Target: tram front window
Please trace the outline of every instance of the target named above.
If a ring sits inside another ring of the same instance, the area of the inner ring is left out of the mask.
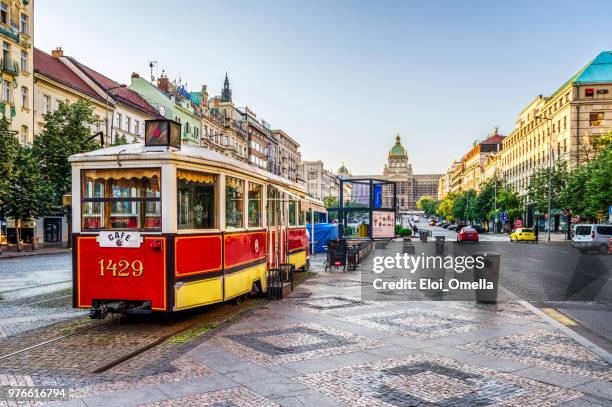
[[[244,201],[244,181],[227,175],[226,180],[226,226],[229,228],[243,228]]]
[[[217,175],[189,171],[179,170],[177,173],[177,215],[178,229],[212,229],[217,228],[216,219],[216,196]]]
[[[111,169],[109,170],[84,170],[82,174],[82,228],[86,230],[109,229],[133,229],[156,230],[161,229],[160,169]]]
[[[261,217],[262,215],[261,209],[262,205],[261,201],[262,199],[262,185],[249,182],[248,203],[248,227],[258,227],[262,226],[262,221]]]
[[[267,189],[268,193],[267,198],[267,220],[268,226],[275,226],[280,225],[280,216],[281,210],[280,193],[278,189],[270,185]]]

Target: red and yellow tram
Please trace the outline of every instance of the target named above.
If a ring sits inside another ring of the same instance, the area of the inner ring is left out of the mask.
[[[305,225],[307,211],[322,204],[308,197],[299,185],[255,167],[207,149],[185,145],[177,148],[153,146],[146,143],[115,146],[72,156],[73,249],[73,304],[79,308],[91,308],[93,317],[105,316],[107,312],[124,312],[177,311],[233,299],[255,290],[266,292],[266,271],[283,263],[292,263],[296,269],[308,267],[308,236]]]

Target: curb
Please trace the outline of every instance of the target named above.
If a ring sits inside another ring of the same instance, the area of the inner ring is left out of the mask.
[[[20,254],[15,254],[17,255],[11,254],[15,252],[3,252],[0,256],[0,262],[4,259],[12,259],[24,257],[28,257],[44,255],[51,255],[58,254],[71,253],[73,249],[67,249],[60,251],[46,252],[42,251],[26,252],[20,252]]]
[[[526,301],[520,301],[518,302],[547,322],[563,332],[567,335],[605,360],[607,363],[612,364],[612,355],[600,347],[596,345],[581,335],[557,321],[533,305]]]

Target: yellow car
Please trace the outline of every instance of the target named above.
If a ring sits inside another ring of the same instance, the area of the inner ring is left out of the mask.
[[[529,228],[517,228],[513,233],[512,231],[510,238],[511,242],[528,241],[536,242],[536,236],[534,230]]]

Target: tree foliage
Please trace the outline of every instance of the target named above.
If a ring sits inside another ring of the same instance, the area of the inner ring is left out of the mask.
[[[549,205],[549,194],[550,196],[550,204],[551,208],[560,208],[561,204],[560,197],[561,192],[564,188],[569,175],[566,162],[562,160],[558,160],[553,167],[538,169],[531,175],[527,189],[530,203],[532,201],[534,210],[540,213],[547,213]]]
[[[3,202],[7,202],[7,196],[9,192],[9,188],[12,183],[15,176],[15,164],[19,151],[20,146],[16,136],[16,132],[10,130],[10,124],[6,118],[2,118],[0,121],[0,201],[0,209],[3,205]]]
[[[91,139],[90,125],[94,123],[93,109],[90,103],[84,99],[71,104],[60,102],[58,109],[45,115],[45,126],[43,131],[34,139],[33,152],[39,163],[41,169],[47,176],[53,190],[52,205],[56,207],[61,206],[61,196],[71,191],[71,166],[68,160],[69,155],[90,151],[99,147],[98,143]]]
[[[440,202],[433,197],[429,196],[423,196],[419,198],[416,204],[417,208],[424,211],[425,214],[429,216],[435,215],[437,208]]]

